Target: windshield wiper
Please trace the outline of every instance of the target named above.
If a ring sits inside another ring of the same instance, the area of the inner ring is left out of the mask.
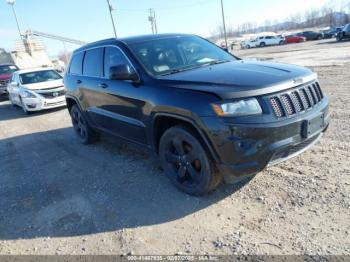
[[[169,75],[181,72],[198,68],[210,65],[220,64],[222,63],[226,63],[231,61],[233,60],[214,60],[209,62],[189,67],[181,68],[179,68],[173,69],[165,73],[160,75],[161,76]]]
[[[215,60],[205,63],[201,64],[201,66],[214,65],[218,64],[225,63],[232,61],[233,60]]]

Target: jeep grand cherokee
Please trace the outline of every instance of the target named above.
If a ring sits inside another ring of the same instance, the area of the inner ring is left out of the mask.
[[[329,124],[328,99],[321,90],[315,73],[303,67],[283,64],[241,60],[198,36],[178,34],[156,35],[104,40],[86,45],[74,51],[64,81],[67,88],[66,98],[74,129],[82,143],[88,144],[97,140],[99,132],[104,131],[144,146],[158,154],[165,173],[178,188],[189,194],[202,195],[216,188],[223,178],[227,182],[234,182],[245,176],[252,176],[270,165],[276,164],[299,154],[318,141]]]

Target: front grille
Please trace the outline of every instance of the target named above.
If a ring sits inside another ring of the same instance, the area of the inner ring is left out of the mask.
[[[9,80],[0,80],[0,86],[7,86],[7,85],[9,82]]]
[[[294,89],[290,91],[281,93],[273,96],[269,98],[269,102],[276,117],[280,118],[281,117],[287,117],[306,110],[312,107],[320,102],[324,97],[319,85],[317,82],[313,82],[313,83],[300,87]]]
[[[45,98],[51,99],[49,98],[54,98],[65,95],[66,91],[65,93],[65,90],[62,90],[58,91],[48,92],[42,93],[38,93]]]

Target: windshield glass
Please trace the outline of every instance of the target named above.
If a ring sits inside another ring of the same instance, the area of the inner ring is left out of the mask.
[[[193,36],[183,36],[179,37],[175,37],[131,44],[129,46],[138,59],[149,73],[155,76],[170,74],[203,66],[217,63],[221,63],[229,61],[236,60],[233,56],[229,54],[217,46],[201,38]]]
[[[63,77],[56,72],[57,71],[51,70],[44,70],[46,71],[41,71],[24,73],[19,75],[21,83],[24,84],[32,84],[36,83],[49,81],[61,79]]]
[[[19,69],[15,66],[13,65],[0,65],[0,74],[12,74],[14,72],[18,70]]]

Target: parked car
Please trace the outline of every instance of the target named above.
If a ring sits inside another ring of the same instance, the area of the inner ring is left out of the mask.
[[[323,34],[318,32],[309,31],[305,31],[297,34],[298,36],[302,36],[306,38],[307,41],[314,40],[319,40],[323,39]]]
[[[341,31],[342,29],[342,27],[337,27],[335,28],[334,28],[330,30],[323,32],[323,35],[324,39],[329,39],[335,37],[336,37],[337,33]]]
[[[14,72],[20,69],[15,65],[13,64],[0,64],[0,95],[7,94],[7,86],[12,76],[13,72]]]
[[[22,107],[23,111],[28,114],[34,111],[38,111],[48,109],[65,106],[66,105],[65,94],[65,90],[62,76],[55,70],[48,68],[39,68],[37,69],[20,70],[13,73],[11,80],[7,88],[9,95],[9,99],[12,104]]]
[[[293,43],[298,43],[305,42],[306,40],[306,38],[302,36],[294,35],[289,35],[285,37],[285,42],[286,44]]]
[[[343,31],[338,32],[336,37],[337,41],[345,40],[346,39],[350,39],[350,23],[346,25],[345,25],[342,30]]]
[[[158,155],[165,173],[178,188],[189,194],[202,195],[216,188],[223,178],[228,182],[233,182],[248,176],[253,176],[267,166],[276,164],[299,154],[318,141],[329,124],[328,99],[321,90],[316,74],[307,68],[291,65],[253,61],[244,61],[226,52],[219,47],[197,36],[178,34],[161,34],[118,39],[114,38],[91,43],[74,51],[64,79],[67,90],[66,96],[68,108],[77,137],[84,144],[95,142],[98,138],[100,132],[107,132],[146,147]]]
[[[257,40],[256,46],[262,47],[274,45],[281,45],[285,43],[285,41],[284,37],[272,36],[261,36],[256,39],[256,42]]]
[[[243,41],[240,43],[241,47],[241,49],[248,49],[256,47],[257,41],[256,39],[251,39],[249,40]]]

